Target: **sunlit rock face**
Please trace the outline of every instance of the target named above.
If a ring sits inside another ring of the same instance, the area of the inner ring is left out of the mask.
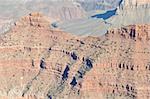
[[[22,17],[19,21],[14,24],[17,26],[27,26],[30,25],[28,26],[39,27],[49,27],[51,23],[49,18],[44,16],[40,13],[36,12],[32,12],[34,13],[30,13],[29,16]]]
[[[41,12],[50,17],[58,21],[59,19],[59,21],[63,21],[73,19],[80,18],[84,16],[85,14],[85,13],[81,6],[77,4],[73,1],[67,0],[69,1],[61,0],[43,0],[45,1],[39,0],[28,0],[25,2],[24,0],[22,1],[23,0],[18,1],[18,0],[13,1],[9,0],[3,0],[1,1],[0,2],[1,4],[0,11],[4,11],[1,14],[1,16],[15,19],[25,15],[31,12]]]
[[[68,21],[63,23],[58,23],[58,27],[64,30],[65,31],[70,32],[70,33],[82,36],[86,36],[88,35],[95,36],[99,36],[104,35],[107,31],[109,29],[114,28],[118,28],[129,25],[138,24],[149,24],[150,22],[150,2],[148,1],[144,1],[136,0],[136,4],[134,0],[121,0],[119,1],[117,6],[110,9],[104,10],[106,11],[101,11],[97,9],[98,10],[91,11],[91,12],[88,17],[83,18],[75,20]],[[87,1],[81,1],[85,3]],[[99,2],[101,2],[100,0]],[[98,0],[97,1],[98,3]]]
[[[102,10],[107,10],[116,8],[121,0],[76,0],[77,3],[78,1],[79,5],[80,3],[82,7],[87,11]]]
[[[149,99],[150,87],[149,88],[150,83],[149,79],[150,75],[150,39],[149,8],[149,0],[126,0],[119,3],[119,5],[105,6],[101,8],[97,7],[96,10],[107,9],[107,11],[101,13],[97,12],[96,13],[100,14],[100,17],[94,17],[88,16],[90,11],[95,10],[95,8],[89,6],[89,10],[85,10],[84,6],[81,3],[74,0],[53,0],[49,1],[35,0],[27,0],[23,2],[19,1],[14,2],[2,0],[0,2],[5,2],[5,4],[0,7],[4,14],[0,14],[8,17],[0,18],[0,24],[7,20],[10,24],[6,25],[1,31],[0,40],[0,99]],[[106,0],[103,4],[103,0],[93,0],[94,3],[98,3],[98,5],[105,4],[113,2],[115,0]],[[115,8],[116,13],[109,17],[105,13],[109,12],[113,8]],[[17,19],[10,21],[12,16],[18,17]],[[16,6],[10,7],[13,9],[9,9],[11,3]],[[61,26],[57,25],[57,21],[61,22]],[[106,15],[106,18],[101,17]],[[6,12],[2,10],[7,9]],[[78,33],[82,35],[82,36],[76,34]],[[10,14],[9,11],[13,11]],[[68,30],[70,32],[64,32]],[[86,0],[82,2],[87,2]]]
[[[149,0],[43,0],[45,1],[39,0],[20,1],[16,0],[15,2],[10,0],[2,0],[0,4],[2,5],[0,8],[1,14],[0,16],[4,17],[4,20],[0,20],[0,33],[4,33],[10,30],[11,24],[18,20],[21,17],[31,12],[39,12],[51,18],[51,22],[53,27],[56,28],[61,28],[63,31],[72,33],[72,34],[84,36],[89,35],[95,36],[99,36],[104,35],[107,31],[108,29],[113,28],[117,28],[128,25],[135,24],[145,24],[149,23],[150,17],[149,19],[150,13],[149,15],[150,7]],[[99,15],[103,17],[91,17],[93,16],[97,16]],[[108,12],[113,12],[109,14],[108,13]]]
[[[108,22],[112,23],[112,26],[110,27],[120,27],[128,25],[137,24],[149,24],[150,22],[150,16],[149,18],[150,14],[149,12],[150,10],[150,1],[148,0],[149,1],[145,0],[145,1],[136,0],[136,3],[134,0],[128,1],[129,0],[124,0],[121,5],[118,9],[116,13],[117,13],[117,15],[109,19],[108,18]]]
[[[85,12],[83,8],[79,5],[78,5],[72,1],[67,1],[61,0],[55,1],[57,0],[43,0],[45,1],[39,0],[25,0],[27,1],[21,0],[12,0],[14,1],[8,0],[1,0],[0,3],[0,10],[1,12],[0,17],[4,18],[2,19],[4,20],[0,20],[0,27],[3,27],[18,20],[21,17],[31,12],[38,12],[43,13],[49,17],[50,17],[52,22],[57,22],[66,21],[70,20],[77,19],[81,18],[85,16]],[[2,32],[0,31],[0,33],[6,32],[5,31],[5,30],[0,28],[0,30],[2,30]],[[7,27],[9,27],[8,25]]]
[[[84,37],[76,36],[69,33],[64,32],[60,29],[50,28],[47,24],[51,24],[51,20],[42,14],[37,12],[31,13],[24,17],[23,17],[17,22],[15,24],[10,31],[0,36],[0,98],[27,99],[25,98],[34,99],[38,98],[45,99],[45,98],[50,99],[96,99],[94,98],[103,99],[113,98],[118,99],[122,98],[125,99],[136,99],[134,98],[143,99],[148,99],[150,90],[148,86],[149,82],[148,78],[150,69],[149,64],[150,60],[149,53],[150,50],[149,45],[150,41],[149,37],[150,33],[150,24],[142,24],[125,26],[121,28],[115,28],[108,30],[104,36],[100,37],[91,37],[93,36]]]
[[[132,5],[136,6],[134,5],[138,6],[136,5],[142,5],[150,3],[150,0],[123,0],[125,6],[132,6],[130,5],[134,6]]]
[[[43,13],[57,21],[64,21],[68,20],[77,19],[85,16],[85,12],[83,8],[82,10],[82,7],[73,1],[69,0],[68,1],[62,0],[49,0],[49,1],[47,0],[43,1],[39,0],[37,1],[33,0],[31,1],[26,3],[25,5],[26,9],[30,10],[31,11],[39,11]],[[33,6],[34,4],[34,8]]]

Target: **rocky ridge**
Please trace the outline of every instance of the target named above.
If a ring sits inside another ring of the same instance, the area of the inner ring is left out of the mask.
[[[81,37],[66,33],[61,30],[49,27],[50,21],[46,17],[39,13],[32,13],[27,16],[16,22],[14,27],[7,33],[1,35],[0,40],[0,75],[0,98],[4,98],[25,99],[23,98],[34,99],[38,98],[45,99],[45,98],[52,99],[95,99],[95,97],[102,99],[112,98],[119,99],[121,98],[126,99],[148,99],[150,90],[148,86],[149,84],[149,67],[150,57],[149,53],[150,49],[149,46],[150,24],[143,24],[131,25],[117,29],[117,28],[109,30],[104,36],[100,37]]]
[[[40,13],[36,12],[32,13],[30,13],[29,16],[26,16],[22,18],[17,22],[14,24],[17,26],[28,26],[26,25],[37,27],[49,27],[51,22],[50,23],[49,19],[44,16]]]

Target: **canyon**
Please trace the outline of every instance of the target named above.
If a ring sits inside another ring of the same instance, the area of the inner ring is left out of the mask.
[[[14,23],[13,28],[7,33],[1,35],[0,48],[1,53],[0,58],[0,96],[2,99],[6,99],[10,97],[16,99],[27,99],[46,99],[44,98],[53,99],[95,99],[96,96],[99,99],[113,99],[111,98],[120,99],[148,99],[150,90],[148,86],[149,84],[149,75],[150,69],[149,65],[150,59],[149,53],[150,35],[150,25],[148,24],[129,25],[129,26],[108,30],[104,36],[98,37],[86,36],[88,37],[81,37],[64,32],[62,30],[49,27],[48,23],[52,22],[45,16],[40,13],[35,12],[21,18],[18,22]]]
[[[83,2],[76,2],[74,6],[70,2],[64,1],[61,7],[56,8],[56,12],[53,14],[54,8],[47,14],[41,12],[29,10],[30,14],[25,8],[22,12],[26,15],[19,14],[17,19],[10,21],[8,17],[0,20],[2,25],[5,19],[9,24],[3,27],[0,34],[0,99],[150,99],[150,41],[149,6],[149,0],[125,0],[118,6],[112,4],[112,8],[116,8],[116,15],[113,16],[105,20],[101,18],[91,18],[91,15],[96,15],[101,13],[91,13],[91,10],[96,8],[89,7],[88,11],[84,10],[89,3],[83,0]],[[30,5],[29,8],[34,9],[29,2],[36,4],[41,4],[38,9],[44,9],[46,3],[52,3],[52,1],[44,1],[44,3],[40,0],[35,1],[30,0],[30,1],[18,2],[18,4],[24,4]],[[110,7],[105,6],[101,8],[110,11]],[[93,0],[93,4],[97,3],[99,1]],[[73,17],[69,15],[78,15]],[[51,6],[55,6],[54,2]],[[87,13],[90,15],[87,18]],[[67,5],[67,8],[63,8]]]

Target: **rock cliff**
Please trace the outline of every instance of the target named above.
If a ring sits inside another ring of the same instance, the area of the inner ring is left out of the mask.
[[[40,13],[36,12],[32,13],[31,12],[28,16],[22,17],[19,21],[14,24],[17,26],[27,26],[40,27],[50,27],[51,22],[50,22],[49,18],[44,16]]]
[[[89,99],[113,99],[111,98],[120,99],[148,99],[150,91],[149,86],[150,55],[149,54],[150,49],[149,46],[150,24],[143,24],[131,25],[120,28],[116,28],[108,30],[104,36],[100,37],[81,37],[70,34],[62,31],[62,30],[50,28],[48,25],[50,21],[46,17],[39,13],[32,13],[19,20],[13,28],[7,33],[1,35],[0,40],[0,98],[26,99],[34,99],[38,98],[45,99]]]
[[[144,5],[150,3],[150,0],[123,0],[124,6],[135,6]]]

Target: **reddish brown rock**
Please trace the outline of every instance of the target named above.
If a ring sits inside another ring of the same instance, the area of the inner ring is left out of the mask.
[[[22,17],[19,21],[14,24],[17,26],[28,26],[26,25],[37,27],[50,27],[50,23],[51,25],[49,18],[45,16],[44,17],[41,13],[35,12],[34,13],[30,13],[28,16]]]
[[[78,37],[62,31],[50,28],[48,25],[50,21],[46,21],[44,16],[38,13],[32,13],[19,21],[20,25],[16,24],[11,31],[1,36],[0,47],[0,98],[5,99],[9,99],[10,97],[16,99],[43,99],[52,97],[58,99],[113,99],[111,98],[120,99],[149,99],[149,95],[150,91],[149,87],[150,57],[149,37],[150,31],[149,32],[150,25],[146,24],[125,26],[119,29],[115,29],[109,30],[105,36],[99,37]]]
[[[131,25],[124,27],[123,27],[120,29],[113,29],[108,32],[109,35],[111,33],[113,37],[115,33],[116,33],[123,36],[123,37],[127,38],[131,38],[137,40],[144,40],[142,41],[149,40],[150,38],[150,33],[149,35],[150,27],[148,24],[140,24],[136,25]]]

